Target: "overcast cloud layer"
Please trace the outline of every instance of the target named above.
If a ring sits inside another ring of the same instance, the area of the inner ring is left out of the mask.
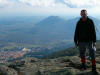
[[[98,9],[99,7],[100,9],[100,0],[0,0],[0,10],[2,10],[2,13],[6,11],[10,12],[16,9],[17,13],[19,9],[20,12],[22,12],[22,8],[24,13],[27,9],[31,12],[30,10],[37,9],[37,12],[42,11],[48,11],[46,12],[50,11],[50,9],[56,10],[55,9],[57,10],[55,12],[59,10],[61,11],[62,9],[63,11],[69,9],[67,10],[77,9],[81,9],[86,8],[87,9],[94,10],[94,8],[97,13]]]
[[[27,5],[35,7],[52,7],[59,6],[57,7],[61,6],[59,7],[65,6],[63,7],[67,6],[65,7],[75,8],[88,7],[96,7],[100,6],[100,0],[0,0],[0,7],[6,7],[7,5],[7,7],[12,5],[12,6],[17,3],[19,4],[19,3],[23,5]]]

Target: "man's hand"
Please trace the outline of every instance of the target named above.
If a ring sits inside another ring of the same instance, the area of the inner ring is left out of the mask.
[[[75,46],[78,47],[78,43],[75,42]]]
[[[96,42],[93,42],[93,46],[96,46]]]

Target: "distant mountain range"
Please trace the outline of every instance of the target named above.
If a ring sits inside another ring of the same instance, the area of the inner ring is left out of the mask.
[[[35,25],[34,29],[36,32],[36,34],[42,34],[41,37],[43,37],[48,38],[52,40],[53,39],[68,39],[73,40],[73,36],[75,31],[76,24],[79,19],[79,17],[74,18],[69,20],[64,20],[66,19],[61,18],[58,16],[50,16],[46,18]],[[100,20],[96,19],[97,18],[91,17],[89,15],[89,19],[90,18],[94,21],[96,30],[97,32],[97,36],[99,40],[100,37],[99,35],[100,31],[99,32],[100,25]]]
[[[0,21],[0,40],[1,44],[0,45],[0,49],[8,48],[9,49],[13,48],[14,47],[27,47],[29,48],[40,47],[38,48],[42,47],[44,48],[45,47],[49,48],[61,46],[63,45],[65,49],[65,45],[68,49],[69,46],[72,46],[73,42],[73,40],[76,24],[79,19],[79,17],[73,18],[74,19],[65,20],[65,18],[62,18],[58,16],[50,16],[45,18],[35,17],[25,17],[17,18],[19,17],[13,18],[7,18],[2,20],[1,18]],[[93,17],[89,17],[92,18],[95,24],[97,33],[97,39],[100,39],[100,29],[99,31],[100,27],[100,20],[97,19]],[[6,47],[5,46],[6,44]]]
[[[22,24],[26,24],[24,25],[29,24],[33,24],[37,23],[43,19],[45,18],[41,16],[17,16],[13,17],[9,16],[11,17],[0,17],[0,25],[9,25]]]

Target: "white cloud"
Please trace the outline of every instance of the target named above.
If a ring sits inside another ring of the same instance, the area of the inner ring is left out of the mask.
[[[5,4],[7,7],[8,3],[7,0],[0,0],[0,7],[5,7]]]
[[[19,3],[17,3],[13,0],[0,0],[0,7],[5,8],[10,7],[14,7],[16,3],[17,4]]]
[[[65,3],[69,5],[74,7],[75,8],[84,8],[82,7],[89,8],[100,7],[100,0],[64,0]]]
[[[2,6],[6,7],[11,6],[13,7],[13,4],[15,6],[15,4],[18,4],[18,5],[16,5],[17,7],[20,3],[20,5],[26,6],[37,7],[52,7],[50,8],[54,7],[59,8],[60,7],[64,7],[69,8],[67,7],[72,8],[83,8],[84,7],[89,8],[100,7],[100,0],[59,0],[57,3],[57,0],[0,0],[0,6],[4,7]]]
[[[100,0],[0,0],[0,8],[4,9],[1,11],[0,10],[0,14],[1,12],[4,13],[4,12],[9,13],[7,12],[11,13],[14,12],[12,13],[20,12],[25,13],[30,12],[28,13],[32,12],[30,13],[37,13],[35,14],[40,13],[66,13],[64,14],[69,13],[73,13],[71,14],[76,13],[78,13],[82,8],[83,10],[83,8],[88,10],[90,13],[92,10],[92,13],[100,13],[100,10],[98,10],[100,7]]]
[[[67,6],[62,3],[56,3],[56,1],[54,0],[18,0],[22,3],[27,4],[31,6],[38,7],[65,7]]]
[[[42,6],[47,6],[52,5],[50,6],[54,5],[54,1],[52,0],[18,0],[21,2],[25,4],[28,4],[32,6],[39,6],[44,7]]]

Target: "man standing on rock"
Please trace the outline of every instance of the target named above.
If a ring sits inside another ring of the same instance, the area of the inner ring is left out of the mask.
[[[89,50],[89,55],[91,58],[92,67],[92,71],[93,73],[97,73],[96,68],[95,52],[94,48],[96,45],[96,33],[94,24],[93,20],[88,17],[87,15],[87,11],[85,10],[81,10],[81,14],[80,12],[81,17],[79,21],[77,23],[75,31],[74,40],[76,46],[78,46],[80,54],[81,61],[82,65],[81,68],[85,70],[86,68],[86,54],[85,56],[86,52],[86,48],[90,49]]]

